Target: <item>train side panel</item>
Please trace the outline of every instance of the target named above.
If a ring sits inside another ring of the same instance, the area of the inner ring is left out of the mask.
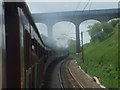
[[[2,12],[2,8],[1,5],[3,4],[1,1],[0,3],[0,43],[1,41],[0,46],[1,47],[2,45],[2,49],[0,48],[0,86],[1,88],[1,83],[3,83],[2,87],[5,88],[41,88],[44,76],[45,71],[48,65],[56,58],[63,56],[62,52],[58,53],[56,53],[56,51],[50,49],[45,46],[41,38],[38,30],[31,15],[27,6],[25,2],[4,2],[4,10]],[[1,79],[2,77],[3,79],[3,82],[2,81]],[[2,69],[1,70],[1,67],[4,68]],[[3,73],[2,73],[2,70],[3,70]],[[3,77],[2,76],[2,74],[3,74]],[[5,25],[4,23],[5,21]]]
[[[45,57],[44,52],[45,52],[44,45],[42,45],[42,43],[40,39],[36,33],[35,30],[35,28],[30,24],[28,18],[27,20],[27,16],[25,16],[23,11],[21,9],[19,12],[20,14],[18,15],[22,18],[20,19],[21,27],[22,29],[23,27],[23,31],[21,28],[22,31],[20,32],[22,33],[20,39],[21,37],[21,52],[22,60],[21,58],[22,63],[21,67],[22,71],[21,70],[22,75],[21,77],[23,82],[22,85],[23,87],[30,88],[37,88],[41,87],[43,77],[44,69],[44,61]],[[23,59],[24,57],[24,61]]]
[[[3,11],[2,13],[2,1],[0,1],[0,89],[2,89],[2,29],[3,31],[2,27],[3,28],[2,15]]]

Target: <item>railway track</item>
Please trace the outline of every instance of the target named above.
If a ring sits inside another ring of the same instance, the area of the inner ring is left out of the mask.
[[[62,68],[65,58],[59,58],[55,60],[47,67],[45,75],[44,83],[43,88],[57,88],[63,90],[64,90],[63,77],[62,76],[63,72],[62,74]]]
[[[69,65],[71,60],[72,60],[72,57],[68,57],[70,58],[65,62],[66,64],[66,68],[67,78],[71,85],[71,87],[68,86],[68,88],[72,88],[81,90],[85,90],[83,85],[81,85],[83,84],[79,82],[74,75],[71,70]]]
[[[59,75],[59,79],[60,85],[62,90],[64,90],[64,86],[62,76],[62,66],[65,61],[62,61],[61,65],[60,66]]]
[[[73,87],[76,88],[80,88],[80,90],[85,90],[83,84],[78,81],[72,73],[68,65],[68,70],[71,77],[74,81],[74,83]]]
[[[74,59],[72,59],[68,62],[67,66],[68,74],[70,74],[70,78],[71,78],[73,79],[69,81],[72,82],[73,87],[75,88],[79,88],[81,90],[86,90],[86,88],[89,88],[93,90],[100,89],[109,90],[107,88],[103,87],[101,87],[99,83],[98,83],[91,77],[81,69],[80,68],[79,66]]]
[[[74,74],[72,69],[71,71],[70,64],[69,66],[71,59],[72,58],[67,57],[69,58],[59,59],[58,59],[51,63],[50,67],[49,65],[47,72],[46,70],[46,75],[44,83],[44,87],[42,88],[56,88],[62,90],[70,89],[74,89],[85,90],[86,87],[81,83],[75,75]]]
[[[85,90],[83,85],[81,85],[83,84],[79,82],[72,73],[69,67],[70,59],[69,57],[68,60],[66,60],[62,61],[61,66],[60,64],[59,78],[60,83],[61,87],[62,90],[65,90],[67,88],[67,89],[72,87],[67,86],[66,88],[66,86],[65,84],[67,84],[63,81],[65,81],[65,77],[63,77],[63,73],[64,73],[66,73],[66,75],[70,74],[69,75],[69,77],[67,75],[67,80],[70,78],[70,80],[73,80],[74,82],[69,81],[71,84],[73,89],[74,87],[75,89],[78,88],[81,90]],[[69,71],[68,72],[64,72],[66,71],[62,72],[64,71],[61,69],[65,69]],[[67,68],[62,68],[65,67]]]

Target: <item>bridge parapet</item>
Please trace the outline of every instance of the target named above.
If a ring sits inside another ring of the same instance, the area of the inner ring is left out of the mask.
[[[36,13],[32,14],[33,18],[34,18],[35,22],[40,23],[44,23],[46,24],[47,22],[51,22],[55,24],[56,23],[62,21],[67,21],[74,22],[75,17],[76,18],[81,22],[81,17],[82,19],[82,21],[90,19],[94,19],[99,20],[101,16],[102,18],[106,17],[109,17],[110,19],[113,18],[120,18],[120,15],[117,15],[120,13],[120,9],[118,8],[116,9],[108,9],[94,10],[77,11],[72,11],[60,12],[46,13]]]

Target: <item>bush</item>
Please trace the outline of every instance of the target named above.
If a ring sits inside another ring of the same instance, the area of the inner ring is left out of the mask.
[[[94,25],[90,26],[87,27],[89,28],[88,32],[91,38],[92,43],[93,42],[98,41],[102,41],[106,39],[107,37],[111,36],[111,34],[113,31],[113,26],[116,26],[111,23],[107,23],[103,22],[105,23],[95,23]]]

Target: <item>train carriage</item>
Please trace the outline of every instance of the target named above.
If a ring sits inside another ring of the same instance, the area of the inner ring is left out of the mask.
[[[58,50],[54,50],[54,49],[49,47],[44,44],[41,38],[38,30],[32,17],[28,7],[26,3],[24,2],[4,2],[0,1],[0,68],[0,89],[3,88],[41,88],[43,84],[44,75],[46,71],[47,68],[52,61],[57,60],[54,58],[57,58],[62,56],[66,53],[65,52],[61,52],[57,53]]]
[[[3,72],[6,72],[4,73],[3,74],[3,88],[40,88],[42,84],[42,82],[44,71],[44,66],[46,57],[45,54],[45,46],[43,43],[37,28],[32,18],[26,3],[22,2],[0,2],[2,3],[4,7],[3,9],[4,17],[3,17],[5,24],[5,29],[0,29],[5,31],[2,32],[5,33],[2,38],[4,39],[1,41],[5,42],[3,46],[5,46],[5,50],[3,47],[3,51],[6,52],[2,55],[6,55],[3,58]],[[12,84],[11,82],[12,80]]]

